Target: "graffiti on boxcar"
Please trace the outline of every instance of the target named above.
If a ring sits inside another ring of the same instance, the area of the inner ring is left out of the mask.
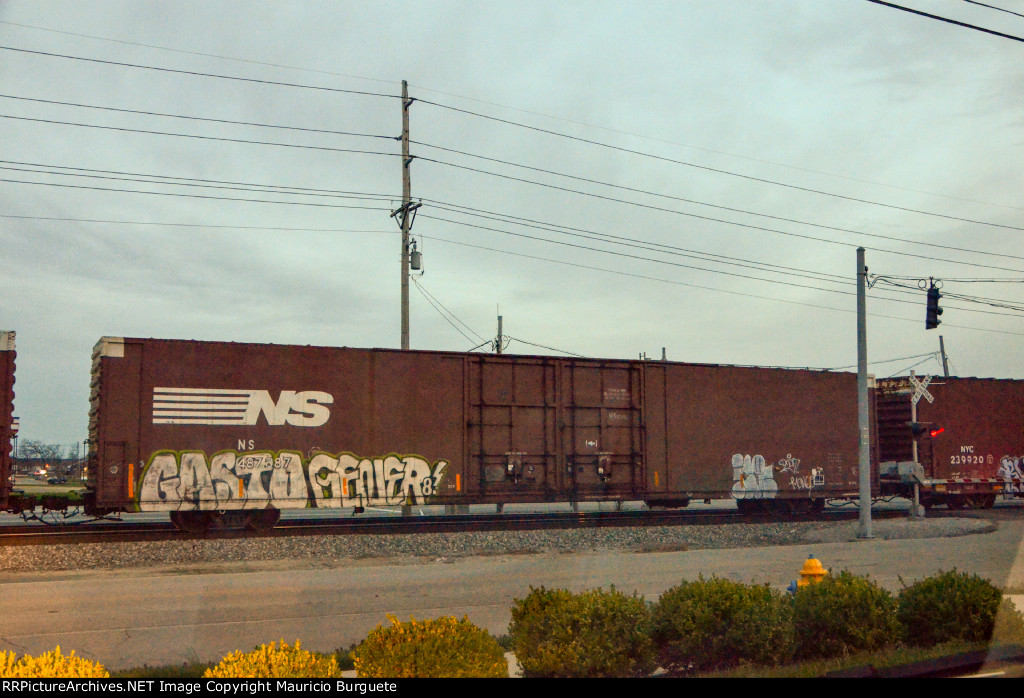
[[[383,458],[361,459],[348,453],[334,457],[323,453],[313,457],[309,465],[309,477],[317,507],[340,507],[378,505],[398,505],[410,502],[423,503],[425,499],[437,493],[438,487],[448,463],[442,460],[431,466],[429,462],[418,456],[399,456],[393,454]]]
[[[1014,494],[1024,492],[1024,456],[1020,457],[1016,457],[1005,455],[1000,460],[1000,465],[997,471],[997,478],[1001,479],[1005,482],[1004,491],[1009,494]]]
[[[800,459],[793,458],[791,454],[787,454],[786,458],[779,460],[777,464],[779,468],[779,473],[789,473],[790,476],[789,481],[790,489],[797,490],[808,490],[825,485],[824,469],[816,468],[812,468],[809,474],[805,475],[800,475]]]
[[[734,454],[732,458],[732,464],[734,484],[732,488],[732,494],[735,499],[774,499],[779,488],[774,477],[773,466],[766,463],[763,455],[754,455]]]
[[[393,454],[377,458],[360,458],[349,453],[333,456],[319,452],[306,462],[299,452],[239,451],[222,451],[209,458],[205,453],[196,451],[162,451],[153,455],[142,476],[137,499],[141,511],[233,510],[266,507],[269,501],[277,508],[336,507],[421,503],[436,492],[448,462],[439,460],[432,465],[426,460],[416,455],[401,456]]]

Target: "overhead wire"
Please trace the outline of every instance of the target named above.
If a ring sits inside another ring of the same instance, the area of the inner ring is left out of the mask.
[[[659,259],[598,248],[580,244],[546,238],[453,220],[428,214],[420,213],[420,218],[433,220],[483,229],[525,239],[530,239],[578,249],[612,255],[624,258],[667,265],[679,268],[684,268],[746,279],[755,281],[844,295],[856,295],[855,291],[845,291],[838,289],[831,289],[788,281],[758,277],[727,271],[709,269],[663,259]],[[999,315],[1006,314],[970,308],[957,308],[970,312]],[[885,298],[886,301],[911,304],[916,304],[916,301],[893,298]],[[436,235],[431,238],[437,240]]]
[[[665,139],[652,137],[620,129],[614,128],[464,96],[431,88],[423,85],[409,84],[419,90],[558,121],[647,140],[774,166],[915,193],[1002,208],[1024,210],[1018,207],[954,196],[859,178],[757,158]],[[387,80],[331,71],[188,50],[148,43],[136,42],[56,29],[23,23],[0,20],[0,24],[65,35],[177,53],[242,63],[387,84],[396,84],[395,80]],[[1019,14],[1004,9],[971,0],[964,1],[1014,14]]]
[[[946,17],[925,12],[882,0],[867,0],[867,2],[914,14],[969,29],[1024,43],[1024,38],[1012,35],[963,22]]]
[[[255,145],[260,145],[291,148],[322,151],[400,157],[400,153],[396,153],[300,144],[294,144],[223,137],[205,136],[204,135],[168,132],[75,122],[0,114],[0,118],[32,122],[36,122],[133,133],[178,137],[212,141],[219,141]]]
[[[999,11],[1010,14],[1020,17],[1024,17],[1024,14],[1016,12],[1010,10],[974,0],[963,0],[968,3],[976,5]]]
[[[527,170],[641,194],[766,218],[844,232],[866,235],[863,231],[858,231],[781,216],[774,215],[727,206],[616,184],[595,179],[528,165],[417,141],[409,141],[415,144],[442,151]],[[886,205],[899,210],[956,221],[1020,231],[1024,232],[1024,227],[965,218],[921,210]],[[898,241],[940,247],[946,246],[884,236],[875,236]],[[1008,255],[1004,253],[985,253],[977,253],[1024,259],[1020,256]],[[978,251],[953,247],[947,249],[971,252]],[[420,155],[419,159],[432,161]]]
[[[572,193],[609,202],[626,204],[645,209],[754,230],[773,233],[791,237],[854,248],[863,246],[856,243],[848,243],[810,235],[734,221],[637,202],[536,181],[423,157],[419,161],[431,162],[459,169],[565,192]],[[946,259],[904,252],[897,252],[880,248],[866,248],[879,252],[978,267],[1024,274],[1024,270],[979,263]],[[868,233],[859,233],[865,236],[883,238],[887,236]],[[976,254],[991,255],[996,253],[975,251]]]
[[[414,285],[432,307],[458,332],[468,341],[472,344],[475,340],[467,335],[454,321],[453,323],[451,318],[458,320],[458,318],[426,292],[422,287],[418,279],[414,275],[413,279]],[[483,339],[478,334],[478,339]]]
[[[695,169],[823,196],[859,203],[917,213],[925,212],[885,203],[787,183],[762,177],[758,177],[720,168],[712,167],[679,159],[624,147],[510,120],[423,99],[417,99],[418,103],[508,125],[546,134],[611,150],[639,156],[663,162],[689,167]]]
[[[12,95],[0,94],[0,98],[49,104],[55,105],[149,116],[206,122],[230,125],[237,125],[286,130],[321,134],[384,139],[401,141],[401,137],[324,129],[252,122],[186,115],[161,112],[131,109],[43,99]]]
[[[258,84],[306,89],[342,94],[349,94],[394,99],[401,99],[401,95],[390,94],[287,82],[210,73],[156,66],[123,62],[27,49],[9,46],[0,45],[0,50],[4,50],[19,53],[87,62],[98,64],[161,72],[244,82]]]

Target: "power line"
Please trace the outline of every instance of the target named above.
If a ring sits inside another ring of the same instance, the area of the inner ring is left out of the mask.
[[[413,276],[414,285],[432,307],[457,331],[472,344],[475,340],[470,337],[457,325],[449,318],[453,318],[461,323],[461,321],[425,291],[422,287],[417,278]],[[481,335],[477,335],[478,339],[482,339]],[[471,330],[474,334],[478,334]]]
[[[410,85],[420,90],[559,121],[648,140],[775,166],[889,188],[984,205],[1010,209],[1023,210],[1017,207],[954,196],[859,178],[757,158],[665,139],[657,138],[620,129],[603,126],[464,96],[419,85]],[[66,31],[26,24],[0,20],[0,24],[4,24],[59,34],[140,47],[243,63],[388,84],[398,82],[330,71],[187,50],[165,46]],[[982,3],[973,3],[996,9],[1002,9]]]
[[[830,289],[774,279],[769,279],[720,270],[709,269],[675,262],[591,247],[583,245],[519,233],[442,218],[422,213],[419,217],[482,229],[522,238],[535,240],[568,247],[641,261],[651,262],[740,278],[750,280],[843,295],[854,295],[854,292]],[[957,307],[958,310],[998,315],[1007,315],[1004,313],[997,313],[975,309]],[[917,302],[893,298],[880,299],[900,303],[916,304]]]
[[[142,115],[199,121],[233,125],[238,125],[287,130],[333,135],[361,137],[395,140],[400,140],[400,137],[361,133],[309,128],[292,126],[230,120],[130,109],[42,99],[19,96],[0,94],[0,98],[90,109]]]
[[[285,65],[276,63],[231,57],[217,54],[206,53],[173,48],[159,45],[128,41],[93,35],[59,30],[21,23],[0,20],[0,24],[4,24],[65,35],[110,42],[125,45],[156,49],[177,53],[257,65],[316,73],[337,77],[389,84],[396,82],[336,72]]]
[[[604,273],[691,288],[761,300],[852,314],[856,313],[856,310],[790,300],[707,286],[681,281],[588,265],[510,251],[459,241],[451,240],[434,235],[430,238],[436,242],[472,248],[490,252]],[[1018,336],[1024,336],[1024,332],[1017,332],[951,324],[946,327]],[[867,316],[906,322],[920,322],[915,319],[869,312]]]
[[[586,356],[572,352],[567,351],[538,344],[506,335],[508,339],[522,343],[531,346],[561,353],[581,358],[587,358]]]
[[[1014,15],[1020,17],[1024,17],[1024,14],[1023,14],[985,3],[974,0],[963,0],[966,2],[976,5],[999,11]]]
[[[496,163],[575,180],[647,195],[766,218],[844,232],[867,235],[863,232],[742,209],[700,201],[602,181],[594,179],[522,164],[421,142],[413,141],[417,145]],[[1024,232],[1024,227],[1003,224],[964,218],[887,204],[876,204],[898,210],[941,218],[955,221],[1020,231]],[[1005,256],[1020,259],[1024,257],[993,253],[984,253],[996,256]],[[974,252],[954,247],[947,247],[952,250]],[[895,238],[886,238],[906,242],[916,242]],[[933,246],[946,247],[940,245]]]
[[[199,228],[275,231],[279,232],[364,233],[399,235],[400,231],[390,230],[362,229],[320,228],[267,226],[257,226],[193,223],[138,221],[131,221],[111,219],[99,219],[45,216],[33,216],[9,214],[0,214],[0,218],[65,222],[93,223],[109,225],[129,225],[163,227]]]
[[[666,208],[568,188],[488,171],[461,165],[420,157],[421,161],[431,162],[455,168],[571,193],[616,203],[620,203],[651,210],[755,230],[783,235],[796,238],[855,248],[862,245],[841,242],[819,237],[718,218]],[[1024,270],[1003,267],[992,265],[939,258],[904,252],[896,252],[879,248],[867,248],[880,252],[977,267],[1024,274]],[[887,239],[886,236],[867,233],[860,233],[866,236]],[[996,253],[976,252],[976,254],[990,255]],[[929,243],[917,243],[925,246]]]
[[[1011,35],[955,20],[941,16],[928,13],[881,0],[866,0],[869,2],[936,20],[962,27],[1009,39],[1020,42],[1024,42],[1024,38]]]
[[[396,95],[312,85],[217,74],[122,62],[47,52],[0,45],[0,49],[14,52],[115,66],[124,67],[200,77],[205,77],[268,85],[307,89],[343,94],[349,94],[396,99],[400,99],[400,95]]]
[[[475,117],[521,128],[599,147],[710,172],[824,196],[860,203],[883,207],[900,209],[900,207],[884,203],[786,183],[765,178],[761,178],[732,171],[703,165],[687,161],[671,158],[568,134],[527,124],[426,100],[420,99],[420,103]],[[905,209],[913,213],[913,209]]]
[[[434,296],[427,291],[420,280],[418,276],[413,276],[412,278],[423,294],[431,299],[444,309],[450,316],[471,333],[477,337],[477,339],[483,340],[484,337],[471,328],[471,327],[460,319]]]
[[[303,149],[333,152],[342,152],[358,154],[380,155],[391,157],[401,157],[397,153],[328,147],[252,140],[179,133],[157,131],[63,121],[0,114],[0,118],[43,123],[81,127],[132,133],[178,137],[205,140]]]
[[[95,169],[0,160],[0,169],[33,173],[147,183],[260,192],[297,195],[376,200],[394,200],[394,196],[387,194],[379,194],[276,185],[222,180],[217,180]],[[61,172],[56,169],[73,170],[73,172]],[[7,165],[26,165],[21,168]],[[112,175],[127,175],[120,178]],[[49,169],[28,169],[30,168],[51,168]]]
[[[236,197],[219,197],[197,194],[188,194],[177,192],[162,192],[100,187],[59,183],[29,181],[4,178],[0,178],[0,182],[57,187],[84,190],[113,192],[118,193],[130,193],[224,201],[231,201],[288,205],[312,206],[317,207],[390,211],[389,207],[360,206],[298,201],[282,201],[255,199],[248,199]]]

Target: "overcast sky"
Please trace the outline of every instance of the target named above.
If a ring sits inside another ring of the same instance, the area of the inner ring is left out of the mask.
[[[23,438],[69,443],[86,438],[91,348],[102,335],[391,348],[400,346],[400,235],[390,212],[401,202],[401,80],[410,82],[413,198],[423,202],[412,230],[425,265],[411,289],[411,348],[465,351],[494,339],[500,312],[511,353],[660,358],[690,362],[856,369],[856,246],[865,246],[870,273],[882,277],[868,293],[868,347],[873,374],[936,373],[940,333],[956,375],[1024,379],[1023,111],[1024,43],[858,0],[607,2],[135,2],[0,0],[0,329],[17,331],[16,413]],[[1024,38],[1024,17],[958,0],[902,0],[906,6]],[[925,294],[918,282],[942,279],[945,311],[939,330],[925,330]],[[992,0],[991,4],[1024,13],[1016,0]]]

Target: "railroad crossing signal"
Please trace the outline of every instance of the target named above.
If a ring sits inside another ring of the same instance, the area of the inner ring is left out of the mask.
[[[924,380],[919,380],[912,372],[910,376],[910,382],[913,388],[912,403],[915,406],[923,396],[929,403],[934,403],[934,397],[926,390],[932,379],[932,376],[925,376]]]
[[[940,294],[939,289],[932,285],[928,290],[926,317],[926,329],[935,329],[941,322],[938,316],[942,314],[943,310],[938,304],[942,294]]]

